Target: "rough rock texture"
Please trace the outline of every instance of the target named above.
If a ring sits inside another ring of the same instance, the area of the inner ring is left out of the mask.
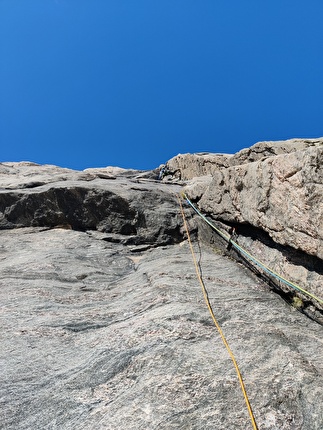
[[[216,163],[208,168],[207,177],[195,179],[186,187],[187,193],[198,205],[201,210],[218,220],[236,227],[239,243],[243,246],[248,245],[249,250],[281,274],[319,297],[323,297],[323,139],[314,140],[294,140],[283,142],[261,142],[226,159],[229,165],[221,167]],[[203,162],[188,154],[169,161],[170,171],[182,179],[191,179],[191,175],[186,174],[187,169],[192,169],[193,173],[201,171],[200,167],[191,167],[196,163],[204,166]]]
[[[323,137],[318,139],[293,139],[282,141],[267,141],[259,142],[248,148],[242,150],[230,157],[230,165],[238,165],[250,162],[261,160],[265,158],[277,155],[288,154],[297,151],[302,151],[314,147],[319,147],[323,145]]]
[[[139,183],[139,179],[144,180],[139,172],[127,174],[131,179],[121,176],[102,175],[102,169],[98,169],[98,174],[71,171],[69,180],[67,169],[63,169],[53,166],[39,166],[39,172],[35,174],[37,181],[32,179],[37,166],[27,163],[10,166],[9,180],[3,180],[4,187],[0,188],[0,228],[4,229],[22,227],[57,227],[57,226],[84,231],[89,229],[109,233],[122,235],[123,242],[130,243],[150,243],[156,246],[161,244],[172,243],[178,239],[179,231],[178,217],[173,204],[174,197],[170,192],[166,193],[154,186],[154,182],[147,182]],[[172,188],[173,192],[179,191],[175,184]],[[160,208],[157,215],[155,207]]]
[[[0,281],[1,325],[0,428],[9,429],[245,429],[252,428],[234,369],[205,306],[185,237],[176,194],[180,191],[181,185],[154,181],[155,172],[130,172],[100,169],[89,172],[72,172],[50,166],[7,163],[0,166],[3,175],[1,180]],[[323,357],[322,327],[286,303],[265,284],[246,269],[201,240],[209,236],[189,208],[185,207],[202,273],[214,310],[240,366],[259,429],[321,430],[323,425]]]
[[[167,162],[167,168],[171,174],[172,178],[187,180],[195,178],[202,176],[210,175],[219,169],[229,167],[230,163],[230,159],[233,155],[223,154],[199,153],[195,154],[179,154]]]

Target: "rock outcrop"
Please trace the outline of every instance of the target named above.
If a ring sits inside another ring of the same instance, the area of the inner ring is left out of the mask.
[[[39,172],[36,166],[30,163],[16,164],[4,163],[3,186],[0,190],[0,228],[5,229],[25,227],[63,227],[82,231],[91,230],[120,235],[123,242],[136,244],[149,243],[155,246],[175,242],[179,237],[179,224],[177,211],[174,212],[173,197],[171,193],[166,193],[150,182],[139,183],[139,179],[144,180],[145,175],[135,172],[127,172],[127,177],[120,175],[103,174],[103,169],[92,169],[92,173],[75,172],[53,166],[39,166]],[[174,184],[173,191],[178,191],[179,187]],[[160,210],[156,214],[156,206]],[[111,173],[111,168],[106,170]]]
[[[0,382],[1,414],[0,427],[7,430],[26,429],[232,429],[252,428],[234,368],[208,313],[196,276],[186,237],[177,197],[185,184],[178,181],[157,181],[158,172],[143,172],[114,169],[91,169],[81,172],[29,163],[1,163],[0,168],[0,241],[1,365]],[[184,207],[203,278],[215,313],[239,364],[259,429],[276,430],[321,430],[323,423],[323,361],[322,326],[280,298],[267,283],[215,247],[209,230],[188,207]],[[206,192],[211,192],[210,184],[219,169],[234,169],[231,156],[214,156],[219,164],[201,172],[210,176],[194,179],[186,188],[207,211]],[[269,248],[268,244],[247,232],[251,227],[243,220],[246,231],[243,238],[251,246]],[[281,244],[274,251],[295,249]],[[234,222],[237,227],[241,220],[237,217]]]
[[[294,140],[283,142],[261,142],[232,156],[225,157],[221,167],[215,156],[178,155],[168,163],[169,173],[186,180],[202,171],[201,165],[205,167],[205,159],[209,160],[205,172],[208,176],[192,180],[186,189],[188,194],[198,205],[202,211],[224,224],[234,226],[240,244],[245,247],[259,259],[264,261],[275,271],[319,297],[323,294],[323,138],[314,140]]]

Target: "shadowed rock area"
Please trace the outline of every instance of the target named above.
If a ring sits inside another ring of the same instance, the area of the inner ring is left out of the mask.
[[[177,196],[186,184],[180,181],[157,181],[158,171],[144,172],[110,168],[78,172],[53,166],[40,166],[30,163],[1,163],[0,168],[0,307],[1,324],[0,429],[247,429],[252,427],[233,365],[208,313],[196,275],[185,233]],[[267,283],[220,250],[212,233],[196,216],[188,206],[184,206],[196,253],[214,312],[237,359],[259,429],[303,429],[320,430],[323,426],[323,327],[281,299]],[[244,235],[252,246],[255,237]],[[289,253],[289,249],[281,245],[281,252]]]

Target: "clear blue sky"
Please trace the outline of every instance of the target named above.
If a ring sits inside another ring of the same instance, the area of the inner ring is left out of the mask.
[[[112,165],[142,169],[154,168],[178,153],[207,151],[231,153],[262,140],[276,140],[297,137],[323,137],[323,0],[54,0],[0,0],[0,161],[17,161],[26,160],[79,169]]]

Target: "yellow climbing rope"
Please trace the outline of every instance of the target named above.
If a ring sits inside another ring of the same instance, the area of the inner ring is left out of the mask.
[[[197,277],[202,288],[203,295],[210,314],[215,325],[228,352],[231,359],[234,365],[240,384],[243,395],[245,400],[252,424],[254,430],[258,430],[258,428],[255,419],[241,374],[236,360],[232,351],[218,322],[215,316],[211,305],[208,296],[200,270],[197,261],[193,247],[184,211],[182,203],[180,198],[178,197],[179,202],[184,225],[187,235],[188,241],[194,264],[196,272]]]

